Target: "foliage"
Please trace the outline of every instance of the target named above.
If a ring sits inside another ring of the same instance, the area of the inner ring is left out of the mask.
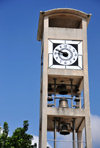
[[[14,134],[10,137],[8,135],[9,130],[8,125],[8,124],[9,123],[5,122],[4,121],[3,132],[0,136],[0,148],[32,148],[31,141],[31,140],[33,137],[33,136],[26,133],[28,129],[28,127],[29,125],[27,120],[23,122],[23,127],[21,128],[22,127],[15,129],[16,130],[12,133]]]

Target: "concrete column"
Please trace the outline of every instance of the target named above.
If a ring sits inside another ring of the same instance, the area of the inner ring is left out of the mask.
[[[54,148],[56,148],[56,120],[54,120]]]
[[[40,141],[41,139],[40,143],[40,147],[38,148],[46,148],[47,144],[47,116],[48,115],[44,116],[42,120],[41,133],[40,132],[41,137],[40,135],[41,138]]]
[[[84,100],[85,114],[85,128],[86,142],[86,148],[92,148],[92,139],[91,132],[90,117],[90,110],[89,95],[89,90],[88,75],[88,65],[87,50],[87,23],[84,19],[82,22],[82,24],[84,33],[83,40],[84,38],[83,43],[83,56],[84,54],[83,59],[84,68],[83,66],[84,70]]]
[[[76,148],[75,137],[75,119],[73,119],[73,148]]]
[[[83,148],[83,142],[82,135],[82,131],[79,131],[77,134],[77,147],[79,148]]]
[[[48,41],[48,19],[46,16],[44,19],[44,29],[45,27],[43,37],[44,40],[43,43],[44,50],[43,61],[43,76],[42,87],[42,91],[41,106],[41,115],[40,119],[41,121],[41,125],[40,129],[41,127],[40,133],[41,137],[40,135],[41,139],[40,137],[40,147],[38,148],[46,148],[47,146],[47,104],[48,88],[48,43],[47,45]]]
[[[92,148],[92,142],[91,129],[90,122],[90,118],[91,117],[87,116],[85,118],[85,130],[86,144],[86,148]]]

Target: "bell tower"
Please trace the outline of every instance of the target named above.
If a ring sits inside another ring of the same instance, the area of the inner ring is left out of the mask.
[[[77,10],[71,9],[55,9],[43,12],[41,10],[40,15],[38,29],[37,40],[41,41],[41,77],[40,100],[40,117],[39,140],[39,148],[47,148],[47,142],[51,142],[52,148],[57,148],[57,142],[65,142],[67,147],[69,148],[67,140],[63,141],[62,139],[57,139],[58,134],[59,134],[65,137],[72,136],[72,144],[70,148],[92,148],[91,128],[90,123],[90,111],[89,96],[88,73],[87,45],[87,28],[91,15]],[[48,139],[48,133],[53,132],[52,139]],[[83,135],[83,131],[86,133]],[[62,146],[61,148],[66,148]]]

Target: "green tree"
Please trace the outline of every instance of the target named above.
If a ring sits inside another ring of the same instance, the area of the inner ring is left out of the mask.
[[[4,122],[3,128],[3,132],[0,136],[0,148],[9,148],[6,146],[8,142],[8,134],[9,130],[8,127],[8,123],[6,122]]]
[[[5,121],[4,125],[3,129],[4,127],[3,133],[0,137],[0,148],[32,148],[31,141],[33,137],[33,136],[26,133],[28,129],[28,127],[29,125],[27,120],[23,122],[23,127],[21,128],[22,127],[15,129],[16,130],[12,133],[14,134],[10,137],[8,137],[8,131],[9,133],[8,127],[8,125]]]
[[[16,148],[31,148],[32,146],[31,147],[31,142],[32,136],[26,133],[28,129],[29,123],[28,125],[28,121],[24,121],[23,124],[23,128],[17,128],[14,132],[12,136],[12,143],[11,141],[13,147],[14,146]]]

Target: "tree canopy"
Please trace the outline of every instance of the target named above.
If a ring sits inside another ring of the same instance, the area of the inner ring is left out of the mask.
[[[23,122],[23,127],[20,127],[16,129],[15,130],[12,135],[13,136],[8,136],[9,130],[8,123],[6,122],[4,122],[3,128],[3,132],[0,136],[0,148],[32,148],[33,146],[31,145],[31,141],[33,137],[33,136],[26,133],[28,129],[28,127],[29,125],[27,120]]]

